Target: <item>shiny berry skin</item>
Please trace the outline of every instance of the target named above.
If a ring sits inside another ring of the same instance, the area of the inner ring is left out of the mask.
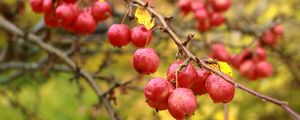
[[[279,24],[274,25],[271,29],[272,33],[277,36],[282,36],[284,31],[283,32],[283,27]]]
[[[248,60],[246,61],[242,64],[241,65],[239,69],[240,72],[242,76],[243,76],[251,80],[255,80],[258,79],[258,75],[256,73],[255,63],[251,60]]]
[[[88,34],[93,33],[96,29],[97,23],[91,14],[87,11],[84,11],[80,13],[77,18],[75,22],[75,27],[77,35],[78,34]]]
[[[191,5],[191,8],[194,12],[198,10],[199,9],[204,9],[205,7],[205,6],[202,1],[198,0],[197,1],[193,1]]]
[[[152,108],[156,109],[157,110],[166,110],[168,107],[168,103],[166,102],[157,102],[149,100],[146,100],[147,104]]]
[[[92,7],[92,14],[95,19],[95,20],[100,21],[106,20],[110,15],[111,13],[111,8],[109,3],[107,2],[102,2],[98,1],[94,3]]]
[[[196,82],[194,83],[193,90],[197,95],[201,95],[207,93],[207,91],[205,87],[205,82],[208,77],[209,77],[210,73],[210,72],[204,69],[197,69],[198,78]]]
[[[169,95],[173,90],[174,89],[172,85],[167,81],[162,78],[157,77],[159,78],[154,78],[149,81],[146,85],[144,89],[144,93],[147,103],[149,103],[149,106],[153,107],[159,110],[167,109],[167,108],[162,106],[167,105],[168,97]],[[159,103],[163,105],[156,105],[156,103],[159,104]]]
[[[173,90],[170,95],[168,101],[168,110],[172,116],[176,119],[182,119],[190,117],[195,112],[197,104],[196,102],[196,98],[192,90],[185,88],[178,88],[174,90]]]
[[[211,16],[210,21],[210,22],[212,26],[218,26],[222,25],[225,21],[225,19],[223,15],[219,13],[214,12]]]
[[[262,42],[265,44],[270,46],[274,46],[277,42],[276,36],[269,30],[265,31],[261,37]]]
[[[37,13],[42,13],[43,11],[43,1],[45,0],[30,0],[30,4],[33,11]]]
[[[268,77],[270,77],[272,75],[273,69],[272,65],[269,63],[265,61],[262,61],[258,62],[255,69],[258,76],[263,78]]]
[[[195,11],[195,18],[199,21],[201,22],[207,20],[209,17],[207,11],[204,9],[199,9]]]
[[[228,10],[231,5],[231,0],[209,0],[209,1],[211,4],[214,10],[214,11],[219,12],[223,12],[227,10]]]
[[[255,48],[253,57],[255,61],[261,61],[266,59],[266,53],[265,49],[261,47],[256,47],[258,48]]]
[[[229,62],[231,58],[230,54],[228,52],[223,44],[219,43],[215,44],[212,46],[211,57],[220,61],[222,61]]]
[[[114,24],[109,28],[108,33],[108,39],[111,45],[115,47],[121,47],[127,45],[130,41],[130,33],[131,35],[129,27],[125,24]]]
[[[76,19],[78,15],[78,10],[76,9],[77,7],[75,5],[71,4],[63,4],[59,5],[56,9],[56,14],[60,20],[61,22],[61,24],[72,24]]]
[[[146,74],[155,73],[159,66],[160,62],[159,58],[154,49],[150,48],[141,48],[137,50],[136,50],[133,56],[132,62],[135,69],[135,70],[141,74]]]
[[[186,15],[192,10],[191,5],[191,0],[179,0],[178,5],[181,10],[182,11],[184,15]]]
[[[234,90],[234,85],[233,85],[226,81],[222,78],[214,74],[211,74],[207,79],[205,83],[205,87],[210,97],[213,101],[215,103],[226,103],[230,102],[233,98],[234,97],[234,93],[235,89]]]
[[[131,31],[131,42],[137,47],[144,47],[150,43],[152,39],[152,31],[146,29],[143,25],[141,25],[134,27]]]
[[[144,94],[146,99],[149,99],[153,101],[167,101],[169,94],[172,90],[174,88],[170,88],[170,83],[162,78],[156,77],[158,78],[154,78],[149,81],[146,85],[144,90]]]
[[[190,64],[188,64],[186,68],[185,66],[179,73],[178,71],[178,83],[179,87],[189,88],[193,88],[192,87],[197,80],[198,79],[198,75],[196,69]],[[179,66],[179,65],[183,63],[182,61],[177,61],[173,63],[172,64],[172,65],[168,68],[167,75],[169,79],[167,80],[170,81],[172,83],[176,83],[176,78],[175,73],[176,75],[176,70]]]
[[[50,13],[54,11],[53,1],[51,0],[44,0],[43,5],[43,11],[46,15],[46,13]]]

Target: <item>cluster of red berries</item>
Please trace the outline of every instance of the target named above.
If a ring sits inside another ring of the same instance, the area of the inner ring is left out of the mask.
[[[141,25],[136,26],[130,30],[128,26],[125,24],[114,24],[109,28],[108,33],[108,39],[111,45],[115,47],[120,47],[125,46],[131,42],[135,46],[139,48],[135,52],[132,59],[133,67],[134,65],[135,70],[141,74],[146,74],[155,73],[159,66],[160,62],[159,58],[156,52],[151,48],[143,48],[145,47],[151,42],[152,38],[152,31],[145,28],[145,26]]]
[[[279,38],[283,35],[283,28],[280,24],[276,24],[269,29],[264,32],[260,39],[262,45],[274,46],[277,42]]]
[[[283,34],[283,29],[281,25],[280,24],[276,24],[264,32],[260,39],[258,46],[252,50],[248,49],[244,49],[240,54],[236,55],[230,55],[230,54],[226,49],[223,44],[217,43],[219,44],[214,44],[212,47],[212,51],[210,55],[210,57],[211,57],[218,60],[223,61],[230,63],[237,69],[238,69],[243,76],[251,80],[256,80],[260,78],[264,78],[269,77],[272,75],[273,69],[271,64],[266,61],[266,52],[264,48],[259,46],[274,46],[277,42],[279,37],[280,38]]]
[[[266,51],[261,47],[257,47],[253,50],[248,49],[244,49],[240,54],[234,55],[230,55],[228,51],[225,48],[223,44],[217,43],[219,44],[214,44],[212,47],[212,52],[210,56],[213,58],[230,63],[231,63],[234,68],[238,69],[243,76],[251,80],[256,80],[260,78],[264,78],[269,77],[272,75],[273,68],[272,70],[272,65],[266,61]]]
[[[225,21],[225,19],[222,13],[229,9],[229,8],[231,5],[231,0],[207,0],[205,3],[201,0],[180,0],[178,4],[179,7],[183,13],[185,15],[192,11],[197,21],[197,27],[200,32],[205,32],[209,30],[214,27],[216,27],[222,25]]]
[[[178,119],[182,119],[188,117],[192,115],[196,109],[196,99],[195,94],[202,95],[208,93],[215,103],[226,103],[230,102],[233,98],[234,94],[234,86],[215,74],[211,74],[209,71],[195,68],[190,63],[180,71],[179,70],[177,78],[175,72],[179,66],[184,62],[178,61],[172,64],[169,68],[167,74],[167,80],[158,77],[149,81],[145,87],[144,92],[146,99],[149,106],[158,110],[164,110],[168,109],[170,113],[174,118]],[[147,29],[141,25],[135,27],[131,29],[125,24],[114,24],[109,28],[108,33],[108,39],[111,45],[115,47],[121,47],[126,45],[132,42],[134,46],[138,47],[133,56],[132,61],[133,66],[138,73],[143,74],[150,74],[156,72],[160,64],[160,60],[156,52],[151,48],[144,48],[151,42],[152,36],[152,31]]]
[[[44,20],[46,25],[50,27],[57,27],[59,26],[68,31],[71,32],[82,35],[87,34],[93,33],[96,29],[97,23],[105,20],[110,16],[111,12],[110,4],[104,1],[103,2],[99,1],[93,1],[92,5],[85,7],[81,9],[80,5],[77,2],[77,0],[30,0],[30,4],[33,11],[37,13],[44,13]]]
[[[120,47],[125,46],[131,42],[133,43],[133,45],[139,48],[141,48],[145,47],[151,42],[152,38],[152,32],[151,30],[147,30],[143,25],[140,25],[136,26],[130,30],[130,28],[125,24],[113,24],[109,29],[107,35],[108,33],[108,39],[111,45],[115,47]]]
[[[177,76],[175,71],[184,63],[181,61],[176,61],[170,66],[167,72],[167,76],[166,80],[162,78],[157,77],[150,80],[146,85],[144,89],[144,93],[146,100],[147,104],[151,107],[157,110],[164,110],[168,109],[169,113],[176,119],[182,119],[186,118],[190,116],[196,111],[197,103],[195,95],[202,95],[208,93],[210,97],[214,103],[228,103],[233,99],[234,95],[234,86],[226,81],[222,78],[203,69],[196,69],[193,65],[189,64],[180,71],[179,70]]]

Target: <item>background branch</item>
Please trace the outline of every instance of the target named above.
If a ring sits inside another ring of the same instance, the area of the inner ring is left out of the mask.
[[[109,101],[106,97],[101,97],[102,93],[103,93],[94,79],[89,73],[82,69],[79,69],[75,62],[64,53],[62,52],[58,49],[54,47],[49,44],[44,43],[42,39],[39,37],[33,34],[24,32],[12,23],[8,21],[4,18],[1,15],[0,17],[0,26],[4,29],[19,36],[23,37],[27,37],[30,42],[34,43],[39,46],[39,47],[56,56],[66,63],[70,69],[71,69],[74,71],[78,71],[78,72],[89,84],[93,89],[99,98],[101,103],[102,102],[105,106],[105,107],[111,118],[111,119],[116,120],[120,119],[117,114],[114,110]]]

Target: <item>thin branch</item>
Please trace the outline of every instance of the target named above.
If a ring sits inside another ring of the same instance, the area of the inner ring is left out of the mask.
[[[208,70],[221,77],[228,82],[234,85],[235,87],[247,92],[263,100],[263,101],[267,101],[271,103],[275,104],[281,107],[294,117],[295,119],[300,120],[300,116],[287,105],[287,103],[268,96],[264,95],[253,90],[235,82],[229,77],[221,72],[212,68],[207,64],[203,61],[199,59],[186,48],[180,40],[179,38],[170,27],[165,20],[165,19],[161,14],[157,13],[154,9],[150,7],[146,7],[147,10],[159,19],[165,30],[170,36],[178,47],[180,49],[186,54],[188,58],[190,58],[195,62],[196,62],[199,67],[202,67]],[[146,5],[144,4],[146,3],[141,0],[133,0],[133,2],[138,4],[142,6]]]

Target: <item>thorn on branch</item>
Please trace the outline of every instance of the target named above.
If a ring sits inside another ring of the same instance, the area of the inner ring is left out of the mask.
[[[143,6],[145,8],[147,8],[149,4],[147,1]]]
[[[164,17],[165,22],[169,25],[167,26],[169,26],[173,18],[172,16],[168,17]]]
[[[192,39],[195,35],[196,34],[189,34],[186,39],[182,44],[186,47],[187,45]]]

